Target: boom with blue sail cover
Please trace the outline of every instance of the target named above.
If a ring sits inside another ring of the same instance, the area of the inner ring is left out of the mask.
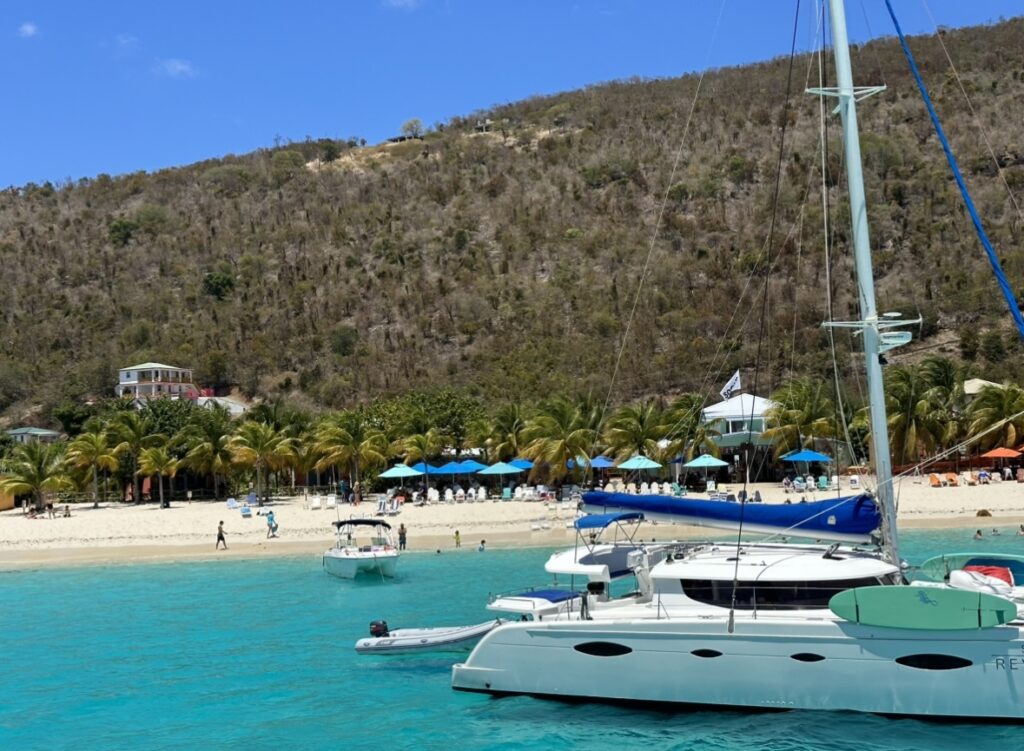
[[[861,543],[871,541],[873,533],[879,529],[881,518],[878,506],[870,495],[862,494],[812,502],[791,504],[760,504],[686,498],[593,491],[583,494],[584,509],[591,513],[626,512],[642,512],[647,519],[734,530],[741,528],[746,532],[762,534],[783,534],[803,536],[833,541]]]

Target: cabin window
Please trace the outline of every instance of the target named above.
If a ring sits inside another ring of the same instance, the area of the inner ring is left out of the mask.
[[[820,581],[738,582],[736,590],[736,608],[743,610],[788,610],[818,608],[827,608],[829,600],[837,593],[858,587],[880,585],[880,580],[875,577],[857,579]],[[706,604],[727,608],[733,604],[733,581],[682,579],[681,583],[684,593],[693,600]]]

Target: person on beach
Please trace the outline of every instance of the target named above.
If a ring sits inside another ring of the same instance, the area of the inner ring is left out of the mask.
[[[398,547],[400,551],[401,551],[406,549],[407,535],[407,531],[403,523],[399,525],[398,532]]]
[[[220,549],[221,544],[223,544],[223,549],[227,550],[226,540],[224,526],[224,522],[220,521],[218,526],[217,535],[217,539],[215,549]]]
[[[1024,536],[1024,524],[1021,524],[1018,531],[1017,532],[1017,536]]]
[[[63,518],[67,518],[71,517],[70,506],[65,504],[65,508],[63,514]],[[1024,525],[1022,525],[1022,528],[1024,528]]]
[[[979,540],[983,539],[983,535],[981,529],[977,530],[973,538],[975,540]]]
[[[266,521],[268,530],[267,533],[267,538],[276,537],[276,532],[278,527],[274,513],[272,510],[267,513]]]
[[[478,552],[485,552],[486,548],[485,546],[487,541],[483,540],[482,539],[478,547]]]
[[[999,536],[1001,533],[995,528],[993,528],[992,532],[992,536]]]
[[[455,530],[454,535],[454,541],[456,549],[461,547],[461,539],[460,535],[459,530]]]
[[[52,519],[57,517],[56,516],[54,508],[54,504],[52,500],[47,502],[46,507],[48,518]]]

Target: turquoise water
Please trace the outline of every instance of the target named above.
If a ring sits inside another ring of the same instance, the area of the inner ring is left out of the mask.
[[[357,657],[351,647],[373,619],[385,617],[392,627],[473,623],[488,619],[483,607],[488,592],[544,583],[543,564],[550,550],[465,550],[437,555],[408,553],[400,563],[400,577],[393,583],[340,581],[324,574],[316,557],[233,562],[229,557],[203,563],[51,569],[0,574],[0,627],[5,643],[0,664],[0,749],[326,749],[384,747],[398,749],[536,749],[585,747],[589,750],[638,748],[723,750],[870,749],[1006,748],[1019,746],[1020,727],[945,725],[840,713],[749,714],[725,712],[674,713],[456,693],[449,688],[451,656]],[[1024,541],[1005,528],[1003,537],[973,542],[969,531],[904,534],[904,556],[915,563],[935,553],[982,549],[991,552],[1024,552]]]

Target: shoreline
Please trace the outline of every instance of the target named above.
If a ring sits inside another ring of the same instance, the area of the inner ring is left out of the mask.
[[[352,517],[375,518],[376,503],[318,509],[301,495],[274,499],[268,505],[280,526],[279,538],[267,539],[266,521],[255,508],[252,517],[244,518],[237,509],[228,509],[223,502],[174,502],[168,510],[153,504],[83,504],[73,507],[70,518],[39,518],[26,517],[19,509],[0,512],[0,572],[33,568],[253,559],[292,556],[320,557],[334,543],[333,521]],[[408,551],[454,553],[454,533],[459,531],[463,544],[460,552],[475,552],[480,540],[486,540],[488,549],[571,546],[576,540],[573,524],[577,511],[574,503],[492,500],[427,506],[404,506],[397,515],[384,517],[395,529],[402,523],[408,530]],[[984,486],[932,487],[922,477],[898,480],[898,523],[901,530],[982,529],[986,535],[996,527],[1005,535],[1013,534],[1024,521],[1024,483],[1008,482]],[[717,539],[730,532],[703,527],[648,521],[635,533],[636,539]],[[760,491],[766,503],[798,502],[797,494],[785,494],[777,484],[761,483],[749,487]],[[214,550],[218,524],[224,521],[229,551]],[[808,500],[820,500],[829,494],[807,492]],[[976,516],[983,508],[993,515]],[[858,492],[844,487],[844,495]]]
[[[160,543],[144,542],[139,544],[61,547],[14,547],[0,550],[0,573],[35,569],[72,568],[80,567],[255,560],[266,558],[299,557],[319,558],[332,544],[331,538],[291,540],[279,539],[229,544],[228,550],[215,551],[211,543]],[[533,531],[496,531],[474,530],[463,535],[463,547],[456,549],[450,535],[425,533],[412,539],[405,553],[429,554],[438,552],[448,555],[477,554],[477,534],[487,541],[487,550],[569,547],[576,541],[573,531],[564,527]],[[910,531],[978,528],[980,521],[983,531],[1001,527],[1005,537],[1013,536],[1013,529],[1024,523],[1024,514],[1001,517],[953,516],[949,517],[924,517],[900,520],[900,530]],[[661,523],[642,525],[637,535],[638,539],[645,539],[645,534],[654,539],[695,539],[720,536],[729,532],[709,528]]]

